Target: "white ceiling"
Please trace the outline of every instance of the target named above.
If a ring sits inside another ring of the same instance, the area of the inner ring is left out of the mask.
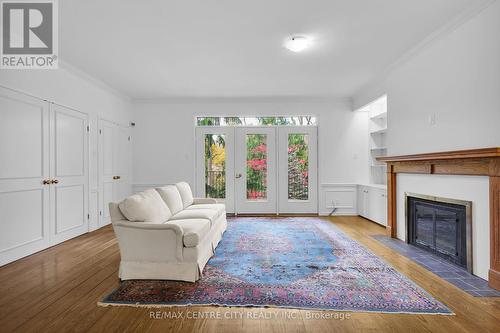
[[[60,51],[61,59],[133,98],[210,97],[326,96],[349,97],[414,46],[479,0],[216,0],[146,0],[64,0],[60,3]],[[282,46],[284,39],[292,34],[305,34],[316,40],[311,48],[302,53],[292,53]]]

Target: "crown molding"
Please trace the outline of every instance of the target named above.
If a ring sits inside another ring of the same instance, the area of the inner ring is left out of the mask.
[[[114,88],[103,81],[98,79],[84,71],[62,60],[59,60],[59,67],[92,84],[110,93],[119,98],[131,103],[132,101],[131,97],[124,93]]]
[[[406,63],[431,46],[438,41],[449,35],[463,25],[477,16],[484,10],[496,2],[498,0],[481,0],[474,3],[465,9],[459,14],[429,35],[405,52],[393,62],[374,76],[370,81],[357,90],[352,96],[353,104],[355,104],[356,97],[361,95],[363,92],[380,85],[387,80],[390,74],[397,68]]]
[[[229,104],[236,103],[234,104],[243,103],[276,103],[339,103],[352,105],[352,99],[349,97],[340,97],[324,95],[320,96],[245,96],[223,97],[194,97],[190,96],[178,97],[154,98],[140,98],[132,99],[132,104],[194,104],[205,103],[222,104],[226,103]]]

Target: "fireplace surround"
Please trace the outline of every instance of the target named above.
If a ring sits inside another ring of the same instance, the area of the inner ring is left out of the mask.
[[[432,253],[454,264],[466,269],[471,273],[473,268],[472,261],[472,202],[413,193],[405,192],[406,241],[410,244]]]
[[[395,156],[379,157],[378,161],[387,162],[387,190],[388,194],[387,233],[391,238],[397,238],[396,187],[397,175],[402,173],[421,174],[485,176],[489,177],[489,206],[490,216],[489,220],[490,236],[490,262],[488,276],[488,284],[492,288],[500,291],[500,146],[490,148],[472,149],[466,150],[428,153]]]

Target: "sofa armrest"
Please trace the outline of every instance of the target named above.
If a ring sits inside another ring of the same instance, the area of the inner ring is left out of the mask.
[[[217,202],[217,200],[212,198],[195,198],[193,199],[193,203],[194,205],[201,204],[216,204]]]
[[[113,228],[118,239],[122,260],[127,261],[167,262],[178,261],[183,261],[183,231],[181,227],[177,225],[168,223],[162,224],[157,224],[138,222],[132,222],[125,220],[121,220],[113,223]]]

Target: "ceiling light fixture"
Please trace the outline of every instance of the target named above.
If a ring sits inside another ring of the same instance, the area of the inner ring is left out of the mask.
[[[308,38],[304,36],[292,36],[290,39],[289,38],[285,44],[286,48],[293,52],[299,52],[311,46],[311,40]]]

